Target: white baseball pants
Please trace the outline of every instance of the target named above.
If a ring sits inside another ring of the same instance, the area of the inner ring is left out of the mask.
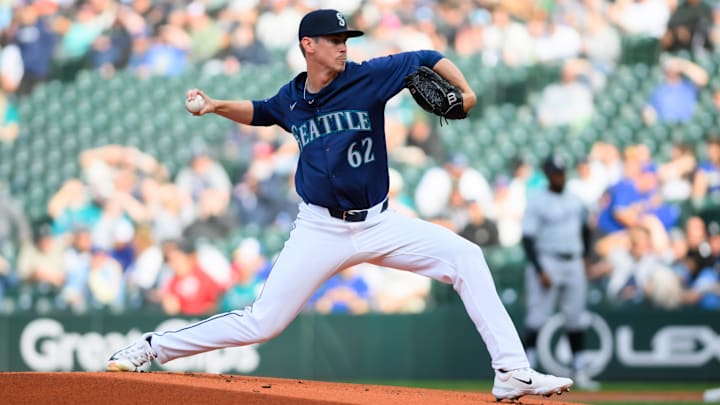
[[[302,203],[293,229],[269,276],[261,293],[252,306],[216,315],[178,330],[154,332],[152,345],[158,355],[157,359],[162,363],[175,359],[217,349],[263,342],[280,334],[298,314],[314,291],[330,277],[343,269],[363,262],[415,272],[445,283],[451,283],[460,296],[468,313],[485,343],[491,357],[493,369],[516,369],[530,366],[514,325],[498,296],[492,277],[480,248],[443,227],[418,219],[406,217],[390,210],[381,213],[381,204],[371,208],[364,222],[347,222],[331,217],[326,208]]]

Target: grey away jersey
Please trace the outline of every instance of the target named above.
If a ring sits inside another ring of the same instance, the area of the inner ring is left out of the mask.
[[[582,226],[587,217],[587,211],[581,199],[566,189],[562,194],[554,193],[546,189],[537,191],[529,195],[522,223],[523,234],[534,237],[538,253],[568,253],[580,255],[583,251]]]

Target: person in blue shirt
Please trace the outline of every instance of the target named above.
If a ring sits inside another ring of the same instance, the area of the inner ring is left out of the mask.
[[[18,24],[14,32],[13,41],[19,46],[24,65],[24,73],[17,94],[22,95],[29,94],[36,84],[50,78],[53,66],[53,58],[57,37],[44,19],[40,17],[36,8],[32,6],[25,6],[18,9],[17,20]]]
[[[542,374],[531,369],[515,326],[499,298],[481,248],[441,226],[388,210],[389,169],[384,125],[386,103],[403,89],[405,77],[423,65],[431,68],[461,90],[466,113],[476,104],[476,96],[462,73],[453,62],[432,50],[399,53],[358,63],[347,60],[347,40],[364,32],[349,29],[344,16],[336,10],[324,9],[310,12],[301,20],[297,37],[308,68],[264,100],[216,100],[195,88],[186,93],[188,101],[200,94],[205,104],[195,115],[213,113],[239,123],[261,126],[278,125],[293,135],[300,149],[295,178],[296,191],[302,200],[293,230],[278,257],[259,296],[252,306],[217,315],[179,330],[152,332],[112,355],[107,363],[107,369],[113,371],[135,371],[156,358],[160,363],[220,348],[263,342],[277,336],[294,319],[317,288],[341,270],[363,262],[414,272],[454,286],[489,351],[495,373],[493,395],[498,399],[515,399],[528,394],[545,395],[567,391],[573,383],[571,379]]]
[[[720,134],[710,134],[706,141],[706,150],[707,158],[699,163],[696,169],[693,179],[693,187],[692,196],[695,201],[702,201],[705,197],[720,195]]]
[[[708,83],[708,74],[702,67],[688,60],[675,57],[671,57],[662,61],[662,66],[665,76],[664,81],[655,88],[643,113],[646,122],[688,122],[693,116],[697,103],[699,89]]]
[[[707,310],[711,310],[715,311],[720,310],[720,274],[715,267],[704,265],[705,258],[703,256],[703,252],[697,251],[689,253],[683,262],[684,265],[679,267],[678,272],[685,288],[684,299],[685,304]]]
[[[368,312],[370,305],[370,298],[371,292],[369,286],[362,276],[358,274],[354,268],[348,268],[333,276],[322,285],[311,297],[306,306],[307,310],[313,310],[323,313],[335,313],[360,314]]]
[[[624,152],[624,177],[617,183],[609,188],[605,194],[605,204],[601,206],[598,214],[597,225],[599,239],[596,245],[596,251],[602,256],[606,256],[616,247],[626,245],[628,239],[626,230],[635,226],[643,226],[650,230],[655,236],[659,233],[666,233],[677,224],[681,213],[678,206],[664,201],[660,192],[657,168],[654,164],[642,158],[638,147],[630,146]]]

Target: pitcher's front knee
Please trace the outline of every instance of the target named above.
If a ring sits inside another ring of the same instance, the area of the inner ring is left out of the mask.
[[[248,322],[254,335],[253,341],[257,343],[265,342],[274,338],[280,334],[286,327],[289,323],[289,321],[283,321],[281,316],[271,316],[268,314],[261,311],[254,311],[245,314],[248,319]]]
[[[452,251],[453,260],[458,268],[467,266],[472,267],[485,267],[487,266],[482,249],[477,245],[471,242],[465,240],[466,243],[458,244]]]
[[[265,321],[263,324],[259,325],[258,332],[258,343],[265,342],[270,340],[278,336],[285,328],[284,326],[280,327],[281,326],[276,325],[269,321]]]

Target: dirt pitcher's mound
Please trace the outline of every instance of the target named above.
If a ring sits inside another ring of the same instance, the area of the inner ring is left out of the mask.
[[[440,404],[454,405],[461,404],[498,404],[490,393],[450,391],[371,385],[334,383],[304,380],[253,377],[196,373],[172,373],[162,372],[140,373],[104,373],[72,372],[50,373],[28,372],[0,372],[0,396],[3,404],[123,404],[216,404],[372,404],[376,405],[391,404],[413,405]],[[561,397],[526,397],[522,399],[522,404],[562,404]]]

